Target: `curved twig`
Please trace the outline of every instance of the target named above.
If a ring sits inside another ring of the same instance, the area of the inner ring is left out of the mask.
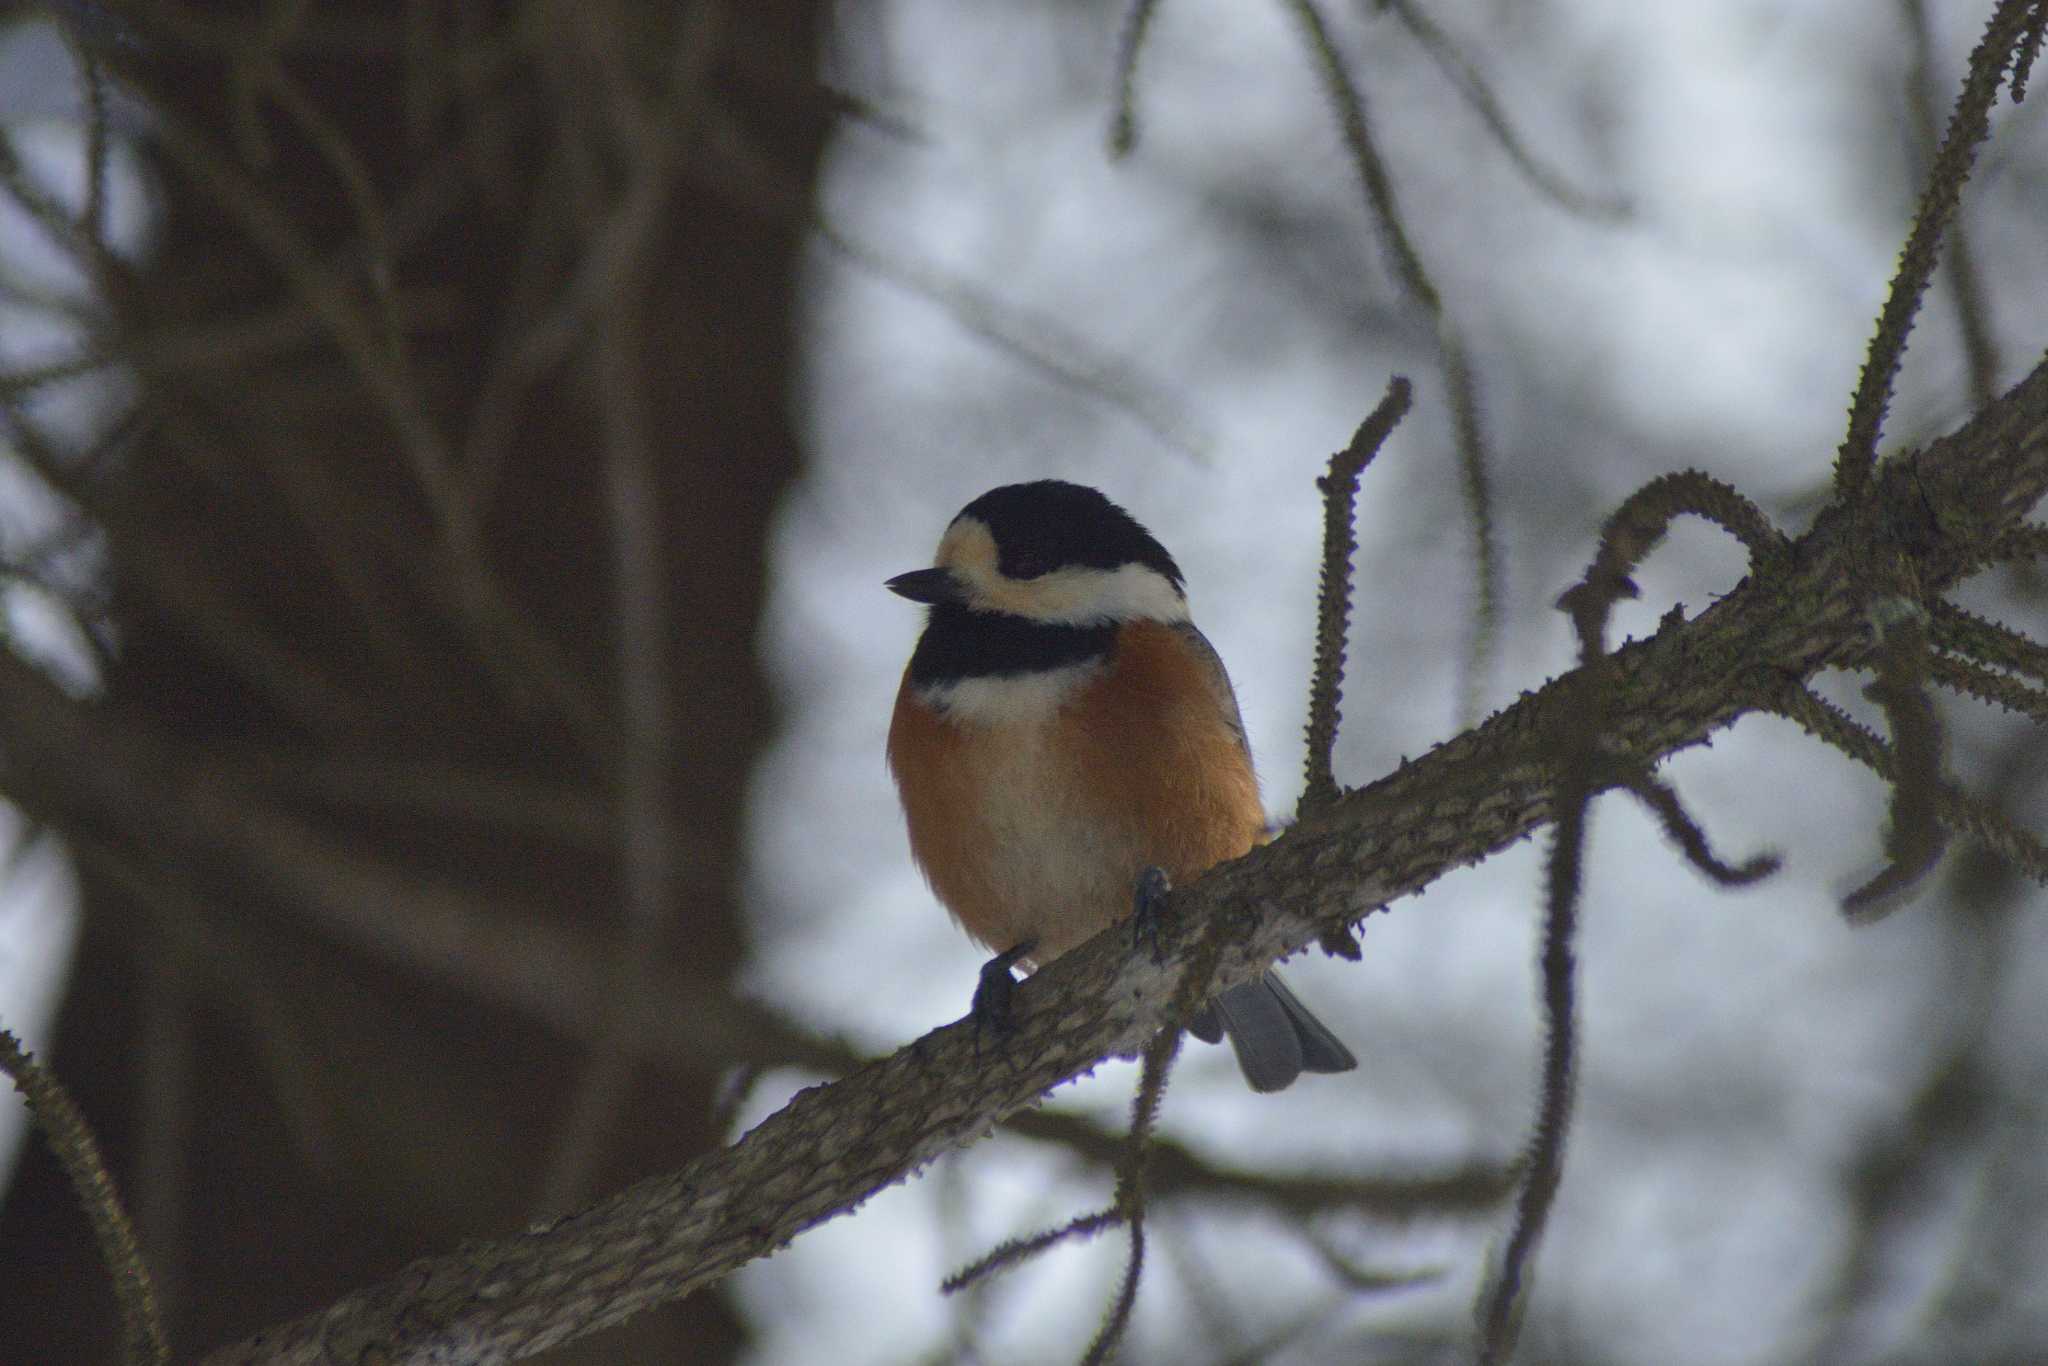
[[[1339,795],[1333,772],[1333,751],[1341,720],[1340,707],[1348,638],[1353,560],[1356,550],[1355,503],[1360,477],[1408,409],[1412,390],[1404,377],[1394,376],[1380,405],[1362,422],[1346,449],[1331,456],[1327,474],[1316,482],[1324,497],[1323,561],[1319,586],[1317,635],[1306,728],[1306,778],[1298,809],[1303,815],[1328,803]]]
[[[124,1359],[130,1363],[161,1363],[169,1360],[169,1349],[150,1274],[97,1142],[78,1107],[56,1077],[29,1054],[11,1032],[0,1027],[0,1067],[17,1086],[75,1190],[87,1216],[112,1281],[123,1324]]]

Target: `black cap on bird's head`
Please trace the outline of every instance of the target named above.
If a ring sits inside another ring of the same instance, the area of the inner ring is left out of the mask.
[[[1094,488],[1059,480],[1042,480],[996,487],[969,503],[953,520],[941,542],[934,566],[890,579],[888,588],[915,601],[1062,623],[1098,622],[1143,617],[1186,620],[1182,572],[1167,550],[1125,510]]]
[[[1153,569],[1177,587],[1184,583],[1180,569],[1165,548],[1120,506],[1092,487],[1051,479],[996,487],[968,504],[955,519],[975,518],[988,527],[998,550],[998,568],[1011,579],[1030,579],[1070,565],[1112,570],[1132,563]]]

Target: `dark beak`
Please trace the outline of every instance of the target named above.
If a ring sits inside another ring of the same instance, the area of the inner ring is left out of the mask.
[[[887,580],[885,586],[891,591],[914,602],[936,605],[961,603],[965,599],[960,583],[949,570],[942,568],[930,568],[905,573]]]

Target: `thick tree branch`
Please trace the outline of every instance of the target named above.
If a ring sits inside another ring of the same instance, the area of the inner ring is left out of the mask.
[[[1016,1031],[993,1060],[965,1022],[943,1028],[836,1083],[807,1090],[732,1146],[558,1221],[507,1239],[416,1262],[390,1280],[214,1355],[214,1363],[358,1361],[507,1360],[567,1341],[703,1287],[901,1180],[1108,1056],[1137,1054],[1166,1015],[1178,976],[1213,921],[1226,923],[1217,985],[1246,980],[1265,964],[1518,840],[1550,817],[1556,778],[1545,737],[1569,721],[1573,679],[1566,678],[1294,826],[1276,841],[1217,869],[1173,899],[1176,912],[1159,939],[1163,961],[1129,951],[1127,934],[1111,931],[1037,975],[1018,994]],[[1701,742],[1795,678],[1867,659],[1871,644],[1866,578],[1873,533],[1930,597],[1981,567],[2048,489],[2048,363],[1954,435],[1879,468],[1862,518],[1831,506],[1781,563],[1759,573],[1699,617],[1667,626],[1611,655],[1607,741],[1618,757],[1645,763]]]

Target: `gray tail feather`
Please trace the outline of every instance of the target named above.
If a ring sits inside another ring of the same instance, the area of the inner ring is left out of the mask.
[[[1346,1046],[1301,1003],[1273,971],[1268,971],[1262,978],[1228,989],[1214,998],[1188,1022],[1188,1030],[1204,1042],[1217,1043],[1227,1033],[1249,1085],[1256,1092],[1276,1092],[1292,1084],[1302,1072],[1335,1073],[1354,1069],[1358,1061]]]

